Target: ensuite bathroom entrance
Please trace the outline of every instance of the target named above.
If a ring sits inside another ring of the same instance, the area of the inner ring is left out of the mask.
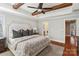
[[[77,50],[76,46],[77,48],[77,43],[76,30],[76,20],[66,20],[65,23],[65,44],[64,51],[64,55],[70,56],[77,55]]]

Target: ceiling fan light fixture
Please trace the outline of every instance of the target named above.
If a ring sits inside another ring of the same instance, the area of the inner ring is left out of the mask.
[[[37,10],[40,12],[43,10],[39,9]]]

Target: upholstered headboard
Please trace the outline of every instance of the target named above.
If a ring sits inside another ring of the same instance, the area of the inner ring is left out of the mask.
[[[10,25],[9,28],[9,38],[13,38],[13,35],[12,30],[16,30],[17,31],[21,29],[25,30],[29,29],[33,29],[32,28],[30,24],[18,24],[14,23]]]

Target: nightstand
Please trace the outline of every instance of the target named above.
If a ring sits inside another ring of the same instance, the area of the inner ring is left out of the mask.
[[[4,51],[5,51],[5,50],[6,38],[0,38],[0,53]]]

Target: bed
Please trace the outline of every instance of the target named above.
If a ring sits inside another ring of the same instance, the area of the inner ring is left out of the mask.
[[[35,35],[25,36],[17,38],[12,38],[12,29],[16,29],[17,30],[22,28],[23,29],[27,29],[28,27],[29,26],[29,30],[31,26],[25,24],[12,24],[9,28],[9,35],[8,46],[12,53],[16,56],[35,56],[36,55],[49,45],[49,41],[48,37],[42,36],[37,34]]]

